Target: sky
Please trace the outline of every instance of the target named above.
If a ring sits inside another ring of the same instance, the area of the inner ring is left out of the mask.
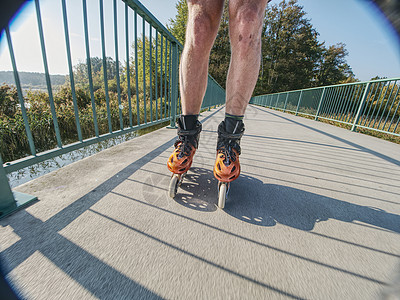
[[[324,42],[326,46],[333,45],[341,42],[345,44],[349,53],[347,60],[357,78],[364,81],[376,76],[382,76],[390,78],[400,77],[400,47],[399,40],[384,18],[369,0],[298,0],[299,4],[303,6],[307,16],[319,34],[319,41]],[[10,30],[17,63],[18,71],[42,72],[44,71],[37,26],[36,15],[33,1],[29,1],[11,24]],[[40,4],[49,69],[51,74],[66,74],[68,70],[63,24],[61,1],[47,0],[41,0]],[[67,13],[73,64],[85,61],[85,47],[83,27],[82,6],[82,0],[67,0]],[[87,0],[90,46],[90,55],[101,57],[100,28],[98,1],[92,0]],[[165,26],[176,14],[175,1],[169,0],[142,0],[141,3]],[[112,0],[104,0],[105,34],[107,56],[112,56],[115,60],[115,53]],[[121,62],[126,60],[124,5],[122,1],[117,1],[118,21],[118,55]],[[7,43],[3,33],[0,43],[0,70],[12,70]],[[129,12],[129,46],[133,41],[133,13]],[[138,16],[138,37],[142,32],[142,20]],[[269,5],[278,4],[281,0],[272,0]],[[150,31],[146,23],[146,34]]]

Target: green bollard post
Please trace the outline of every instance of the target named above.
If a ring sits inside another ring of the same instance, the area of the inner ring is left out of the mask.
[[[11,189],[9,185],[7,176],[3,166],[3,162],[0,156],[0,211],[2,214],[8,211],[16,208],[16,202],[14,198],[14,196]]]
[[[9,184],[6,172],[3,166],[3,161],[0,155],[0,219],[1,219],[8,215],[25,206],[31,202],[37,200],[37,197],[32,196],[18,192],[13,193]]]

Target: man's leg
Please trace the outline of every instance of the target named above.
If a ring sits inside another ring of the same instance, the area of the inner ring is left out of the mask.
[[[231,50],[231,60],[227,78],[226,87],[227,96],[226,101],[226,113],[234,115],[244,115],[245,111],[254,89],[259,74],[261,51],[261,33],[267,0],[230,0],[229,7],[229,18]]]
[[[186,33],[186,39],[181,58],[180,71],[180,90],[182,101],[182,111],[183,115],[192,115],[199,114],[202,101],[206,91],[209,59],[210,52],[217,34],[223,9],[224,0],[188,0],[188,19]]]
[[[180,90],[182,101],[182,114],[178,120],[178,140],[174,143],[175,149],[169,158],[167,164],[169,170],[174,174],[170,182],[169,193],[171,197],[175,196],[177,188],[177,183],[181,176],[188,171],[191,166],[193,157],[198,147],[199,137],[202,127],[201,123],[197,120],[207,85],[208,65],[210,52],[216,36],[223,10],[224,0],[187,0],[188,6],[188,20],[186,32],[186,39],[184,49],[181,57],[180,72]]]
[[[231,58],[226,85],[226,110],[225,118],[218,127],[217,156],[214,168],[214,176],[221,182],[230,182],[238,178],[240,170],[239,156],[241,152],[240,144],[240,140],[244,132],[243,116],[254,89],[259,73],[261,50],[261,34],[266,4],[268,0],[230,0],[229,5],[229,18],[231,50]]]

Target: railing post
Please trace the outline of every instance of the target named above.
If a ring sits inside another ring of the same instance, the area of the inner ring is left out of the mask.
[[[0,155],[0,219],[6,216],[15,211],[21,207],[32,201],[37,200],[37,198],[32,196],[17,192],[13,193],[9,184],[6,172],[3,166],[3,161]]]
[[[5,29],[8,44],[9,50],[14,76],[15,83],[17,90],[18,97],[24,123],[25,130],[27,137],[30,149],[31,154],[36,157],[36,150],[34,141],[32,133],[30,127],[26,109],[20,81],[19,74],[17,69],[15,57],[10,34],[9,28],[8,25]]]
[[[315,119],[317,122],[318,118],[318,117],[320,110],[321,107],[324,99],[326,89],[324,86],[323,90],[319,103],[316,114]]]
[[[370,86],[370,82],[367,83],[367,84],[361,100],[356,116],[354,122],[352,126],[351,131],[355,131],[356,129],[356,125],[358,122],[360,118],[361,112],[364,106],[369,90]]]
[[[172,90],[171,109],[171,113],[170,126],[167,127],[170,128],[176,128],[176,123],[175,125],[176,119],[177,104],[178,98],[178,91],[179,87],[178,82],[178,73],[179,69],[178,60],[178,45],[176,42],[172,42],[172,79],[171,77],[172,85]]]
[[[287,104],[288,97],[290,92],[287,92],[287,93],[284,106],[283,111],[284,112],[285,112]]]
[[[299,97],[298,105],[297,106],[295,115],[297,116],[298,114],[298,110],[302,99],[303,91],[302,89]]]

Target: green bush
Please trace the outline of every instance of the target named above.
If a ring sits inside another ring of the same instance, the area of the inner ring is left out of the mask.
[[[18,96],[15,88],[5,84],[0,87],[0,153],[4,162],[16,160],[30,155],[30,150],[21,109],[18,103]],[[40,91],[28,91],[24,97],[28,120],[34,141],[37,153],[57,147],[57,142],[48,93]],[[71,88],[67,84],[54,92],[53,96],[61,140],[64,145],[78,141],[78,134],[75,116],[75,112]],[[92,103],[89,91],[78,87],[75,92],[76,96],[79,121],[83,139],[95,136]],[[105,91],[102,87],[94,91],[94,99],[98,126],[100,135],[109,132],[108,115]],[[112,131],[120,130],[120,112],[117,92],[109,91],[109,108]],[[121,93],[122,117],[122,122],[124,129],[130,125],[128,95]],[[136,94],[131,95],[132,121],[133,126],[137,124],[136,105]],[[144,122],[144,111],[143,92],[140,92],[139,97],[140,103],[139,108],[141,124]],[[146,98],[146,107],[147,121],[150,121],[150,103],[148,92]],[[156,101],[153,99],[153,120],[154,118]]]

